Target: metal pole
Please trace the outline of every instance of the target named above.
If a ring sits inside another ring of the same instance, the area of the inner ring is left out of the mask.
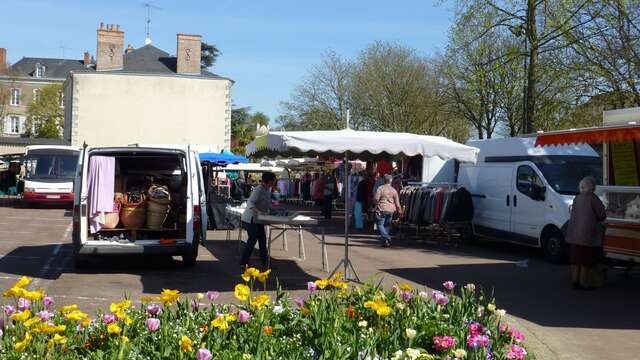
[[[349,190],[348,171],[348,153],[349,152],[345,151],[344,162],[344,185],[343,187],[344,191],[345,207],[344,205],[345,212],[344,216],[345,220],[344,226],[345,236],[345,250],[344,273],[345,279],[351,279],[348,273],[349,257],[349,231],[348,226],[349,222],[348,199]],[[347,120],[349,113],[347,109]]]

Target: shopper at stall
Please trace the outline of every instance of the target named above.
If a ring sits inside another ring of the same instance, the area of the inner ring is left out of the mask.
[[[390,247],[391,245],[390,229],[394,213],[402,211],[401,209],[398,192],[391,186],[394,177],[390,175],[384,175],[383,180],[384,184],[379,187],[376,191],[374,197],[377,226],[381,236],[382,246],[385,247]]]
[[[330,170],[327,170],[321,179],[321,186],[323,198],[322,199],[322,214],[326,220],[330,220],[332,217],[332,212],[333,200],[337,197],[338,191],[338,187],[336,178],[333,175]]]
[[[247,266],[253,250],[257,242],[259,246],[263,269],[267,267],[268,261],[268,255],[265,229],[264,225],[258,222],[258,215],[268,213],[271,203],[271,190],[274,186],[276,182],[276,175],[271,172],[266,172],[262,174],[262,180],[260,184],[253,189],[248,201],[246,209],[242,216],[242,221],[248,233],[248,239],[240,261],[241,266]]]
[[[571,210],[571,214],[567,230],[566,241],[570,247],[571,277],[572,284],[575,288],[584,289],[592,289],[602,285],[604,273],[598,265],[602,252],[602,242],[604,234],[604,227],[602,223],[606,218],[605,208],[601,200],[594,194],[596,183],[594,177],[586,177],[579,182],[580,194],[575,197]]]

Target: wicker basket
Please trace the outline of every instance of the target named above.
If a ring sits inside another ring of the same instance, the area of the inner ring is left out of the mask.
[[[145,222],[145,206],[142,204],[131,205],[131,204],[123,205],[120,215],[120,219],[125,228],[129,229],[133,229],[142,228]]]
[[[111,212],[109,213],[105,213],[105,222],[106,223],[102,224],[102,228],[107,229],[115,229],[120,221],[120,213],[118,212]]]
[[[146,224],[147,228],[152,229],[161,229],[168,215],[170,208],[169,204],[161,204],[154,201],[147,201],[146,218]]]

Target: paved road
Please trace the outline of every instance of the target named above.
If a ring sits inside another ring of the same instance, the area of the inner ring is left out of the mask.
[[[586,293],[568,287],[568,270],[566,266],[547,264],[536,250],[501,244],[483,243],[479,245],[458,247],[425,240],[426,235],[398,242],[390,249],[379,248],[373,235],[355,234],[351,249],[352,259],[361,279],[380,278],[389,286],[401,280],[432,288],[440,288],[443,280],[452,280],[460,284],[473,282],[495,293],[499,307],[508,309],[512,320],[528,334],[527,345],[535,350],[539,359],[586,359],[637,358],[640,351],[640,288],[637,274],[626,280],[620,271],[611,271],[606,289]],[[64,304],[77,303],[85,310],[92,311],[102,308],[126,294],[136,299],[142,294],[157,294],[164,288],[178,289],[186,294],[212,290],[222,291],[224,300],[232,300],[232,287],[239,281],[238,248],[236,241],[225,241],[225,232],[209,232],[211,241],[200,249],[197,266],[185,269],[179,260],[169,258],[118,257],[96,259],[88,269],[76,270],[73,266],[70,241],[70,212],[63,209],[27,209],[0,207],[0,288],[6,288],[22,275],[33,276],[38,286]],[[319,244],[310,234],[305,235],[307,260],[299,263],[291,258],[298,254],[297,239],[290,233],[288,252],[283,250],[281,240],[273,244],[274,273],[282,287],[295,292],[305,290],[307,281],[327,275],[322,271]],[[343,256],[341,225],[337,220],[326,224],[329,262],[332,267]],[[275,279],[271,279],[270,288],[275,288]],[[527,267],[519,266],[526,259]]]

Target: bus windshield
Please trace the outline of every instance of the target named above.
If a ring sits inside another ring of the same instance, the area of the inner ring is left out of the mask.
[[[585,177],[592,176],[596,179],[597,184],[603,184],[603,165],[601,157],[571,156],[544,156],[533,160],[544,176],[549,184],[557,193],[565,195],[577,195],[579,192],[578,186],[580,181]]]
[[[54,152],[48,153],[40,151],[38,152],[28,153],[25,160],[26,168],[26,179],[34,180],[37,179],[73,179],[78,161],[78,152]]]

